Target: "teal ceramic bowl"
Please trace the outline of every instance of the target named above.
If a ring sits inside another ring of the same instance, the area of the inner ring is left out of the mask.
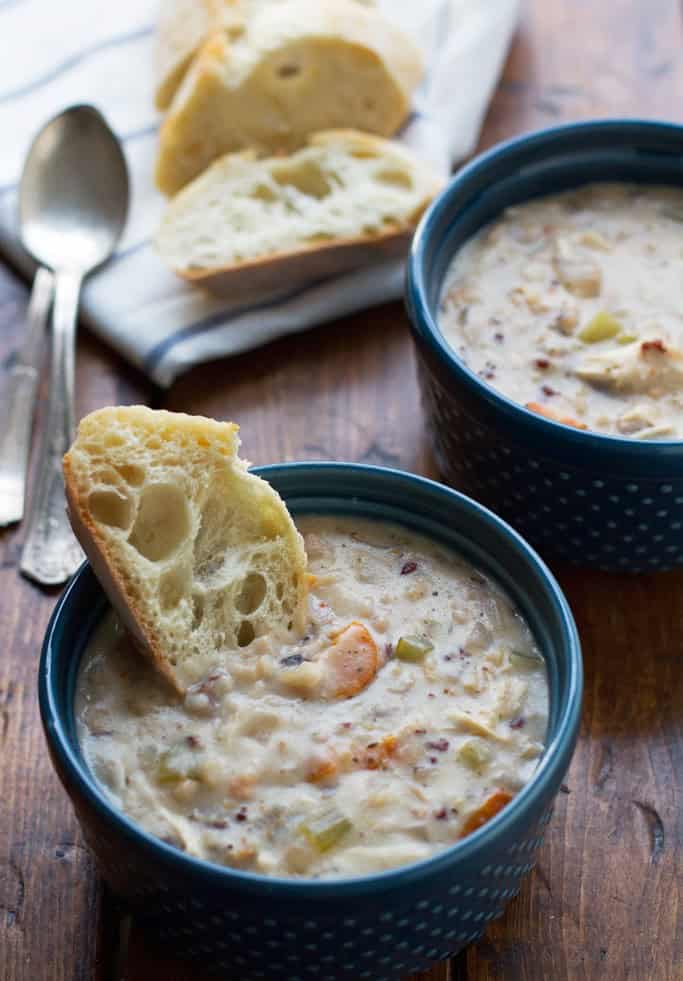
[[[419,864],[360,878],[316,881],[277,879],[212,865],[184,854],[141,830],[116,809],[94,780],[79,750],[74,719],[74,690],[81,654],[108,604],[89,565],[83,566],[60,599],[47,631],[39,671],[40,710],[51,757],[106,881],[129,905],[136,917],[163,937],[165,945],[228,978],[296,981],[313,978],[323,981],[396,978],[451,955],[481,935],[489,922],[500,915],[532,868],[575,744],[579,725],[582,685],[581,653],[573,619],[558,584],[536,554],[511,528],[475,502],[437,483],[392,470],[338,463],[299,463],[257,469],[280,492],[294,515],[305,513],[330,513],[393,521],[452,546],[499,581],[525,614],[546,660],[550,693],[550,714],[545,750],[534,777],[499,815],[463,841]]]
[[[683,127],[665,123],[624,120],[606,120],[568,125],[533,133],[493,147],[461,170],[428,209],[416,233],[408,265],[406,301],[418,355],[418,371],[430,439],[442,477],[498,512],[517,528],[543,553],[610,571],[649,572],[683,564],[683,441],[640,441],[578,430],[536,415],[490,387],[461,361],[442,335],[436,319],[442,280],[455,253],[472,235],[510,205],[595,181],[621,181],[683,185]]]

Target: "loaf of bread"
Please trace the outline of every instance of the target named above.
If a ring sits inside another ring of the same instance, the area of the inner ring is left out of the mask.
[[[215,30],[202,42],[172,100],[161,130],[156,170],[157,184],[165,194],[174,194],[222,154],[251,147],[267,152],[291,151],[303,145],[312,132],[344,126],[388,136],[397,130],[409,113],[412,95],[422,73],[420,56],[412,41],[373,7],[352,0],[290,0],[249,0],[240,7],[243,20],[229,29]],[[192,53],[187,53],[202,27],[197,25],[187,46],[167,44],[161,88],[162,104],[184,72]]]
[[[161,258],[178,274],[213,291],[242,297],[284,284],[289,288],[358,266],[379,256],[399,254],[406,250],[414,225],[440,184],[429,168],[398,144],[357,131],[330,131],[312,136],[307,146],[290,156],[258,159],[254,150],[224,156],[169,202],[156,242]]]
[[[243,37],[247,27],[247,21],[257,7],[270,3],[283,3],[289,0],[162,0],[157,27],[157,40],[155,52],[155,73],[157,77],[156,104],[160,112],[167,109],[193,58],[204,40],[216,31],[223,31],[229,41],[236,41]],[[354,0],[365,5],[374,5],[375,0]]]
[[[158,671],[181,693],[220,661],[222,652],[248,646],[259,634],[270,633],[290,639],[303,629],[306,606],[306,558],[302,541],[282,500],[269,484],[247,470],[247,463],[239,458],[238,426],[208,419],[135,406],[104,408],[82,419],[75,442],[63,460],[69,515],[75,532],[110,599],[142,651],[150,657]]]

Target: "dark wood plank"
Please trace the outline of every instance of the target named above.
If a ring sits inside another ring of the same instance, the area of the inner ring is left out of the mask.
[[[682,761],[680,641],[683,625],[683,573],[630,579],[557,568],[579,624],[585,650],[586,696],[581,740],[534,876],[484,939],[454,961],[421,977],[426,981],[676,981],[683,970],[680,905],[682,841],[680,815]],[[305,458],[355,459],[435,474],[424,437],[411,348],[401,305],[395,303],[272,345],[265,349],[191,371],[163,397],[86,334],[79,340],[79,412],[111,402],[144,401],[240,421],[246,455],[256,463]],[[21,532],[0,532],[0,617],[4,640],[0,662],[0,915],[0,977],[9,981],[109,980],[119,939],[114,903],[100,893],[91,858],[84,848],[68,803],[49,766],[40,734],[34,688],[35,668],[42,635],[54,599],[19,579],[15,571]],[[609,3],[526,0],[522,22],[484,128],[481,146],[538,126],[608,114],[683,118],[683,58],[678,0],[613,0]],[[125,964],[126,981],[202,981],[193,968],[166,961],[150,940],[133,929]],[[0,366],[13,350],[26,291],[0,269]]]
[[[286,338],[259,351],[199,368],[180,379],[169,393],[165,407],[240,421],[244,453],[254,464],[301,459],[338,459],[400,467],[432,475],[434,471],[426,445],[418,402],[413,349],[408,339],[404,312],[399,304],[391,304],[319,329],[312,333]]]
[[[201,972],[193,966],[190,971],[185,964],[168,959],[154,941],[133,928],[130,936],[125,981],[147,981],[151,978],[162,978],[167,981],[217,981],[216,975]],[[428,972],[405,976],[404,981],[462,981],[462,977],[451,963],[444,962]],[[227,977],[223,976],[219,981],[239,981],[239,973]],[[273,978],[268,981],[287,981],[287,978]],[[120,981],[113,978],[103,978],[102,981]]]
[[[567,792],[560,794],[533,879],[501,921],[490,928],[486,940],[468,951],[468,977],[489,981],[517,978],[590,979],[651,979],[671,981],[681,976],[680,915],[681,833],[680,811],[682,676],[680,668],[680,642],[683,618],[680,602],[683,573],[628,578],[557,569],[581,630],[586,674],[586,692],[582,736],[565,786]]]
[[[99,886],[91,856],[83,842],[68,801],[49,763],[39,722],[35,684],[36,668],[43,635],[58,592],[39,590],[18,576],[17,565],[22,539],[22,528],[0,530],[0,623],[3,629],[0,650],[0,977],[9,981],[92,981],[99,927]],[[80,338],[77,376],[78,412],[82,414],[102,404],[147,399],[151,386],[140,386],[128,368],[124,369],[118,359],[88,336]],[[28,290],[4,267],[0,265],[0,365],[4,374],[21,334]]]

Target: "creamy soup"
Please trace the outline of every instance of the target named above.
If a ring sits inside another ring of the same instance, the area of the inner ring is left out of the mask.
[[[390,524],[324,517],[303,517],[297,523],[305,539],[312,577],[307,630],[300,642],[284,646],[271,636],[257,637],[248,648],[225,653],[223,662],[181,697],[174,697],[132,647],[112,614],[100,625],[84,657],[77,684],[76,709],[79,737],[87,763],[117,805],[145,829],[196,857],[269,875],[319,877],[362,875],[424,859],[476,829],[508,803],[532,775],[542,752],[547,723],[548,695],[545,667],[528,626],[499,586],[451,551]]]
[[[466,364],[492,386],[533,411],[573,426],[640,439],[683,439],[683,189],[625,184],[596,184],[511,207],[464,246],[451,263],[441,294],[439,320],[443,335]]]

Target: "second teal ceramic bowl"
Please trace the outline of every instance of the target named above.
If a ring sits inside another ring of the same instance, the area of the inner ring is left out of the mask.
[[[606,570],[637,572],[660,570],[683,564],[683,441],[641,441],[581,431],[536,415],[489,386],[461,361],[440,332],[437,314],[440,290],[447,268],[462,244],[509,205],[595,181],[621,181],[683,185],[683,126],[633,120],[609,120],[567,125],[526,135],[495,147],[463,167],[428,209],[414,238],[408,266],[406,301],[418,354],[419,376],[430,438],[441,473],[450,482],[476,497],[518,528],[542,552]]]
[[[336,981],[389,981],[451,955],[481,935],[488,922],[499,916],[532,868],[559,789],[570,761],[578,732],[582,686],[581,654],[574,622],[557,582],[535,553],[511,528],[478,504],[441,485],[397,471],[347,464],[303,463],[268,467],[256,470],[278,490],[295,516],[304,513],[341,514],[396,522],[453,547],[498,580],[514,598],[530,624],[546,662],[550,694],[550,714],[545,748],[535,776],[503,811],[475,833],[426,861],[380,874],[350,879],[312,881],[271,878],[210,864],[186,855],[143,831],[121,813],[94,780],[79,749],[74,718],[74,688],[82,652],[108,604],[89,565],[82,568],[59,601],[47,631],[39,671],[40,710],[52,759],[106,880],[129,905],[138,920],[164,937],[165,945],[228,978]]]

